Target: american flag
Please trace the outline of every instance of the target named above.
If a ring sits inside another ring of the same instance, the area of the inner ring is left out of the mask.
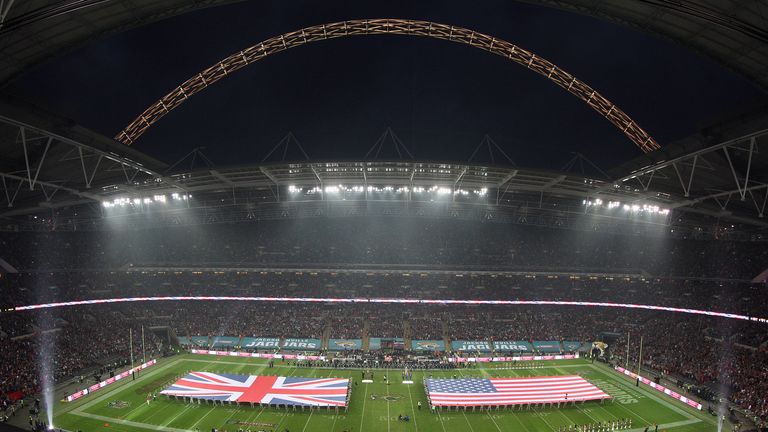
[[[607,394],[578,375],[570,376],[553,376],[522,378],[497,378],[425,379],[425,385],[431,404],[435,406],[493,406],[514,405],[534,403],[551,403],[607,399],[612,397]]]
[[[219,374],[208,372],[191,372],[160,393],[166,395],[207,400],[304,406],[337,407],[345,407],[347,403],[347,394],[350,380],[339,378],[309,378]]]

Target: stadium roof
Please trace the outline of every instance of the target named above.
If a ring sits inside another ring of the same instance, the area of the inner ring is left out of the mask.
[[[768,225],[764,218],[768,196],[768,113],[759,113],[730,122],[637,158],[606,173],[558,172],[512,166],[497,166],[474,163],[408,160],[309,161],[268,163],[233,167],[209,167],[170,171],[167,165],[111,139],[15,101],[0,101],[0,132],[0,151],[4,156],[0,164],[0,205],[5,208],[0,214],[5,223],[28,223],[30,216],[42,215],[50,226],[56,219],[101,220],[115,201],[141,201],[139,211],[146,201],[161,196],[194,197],[187,206],[206,212],[214,208],[221,215],[234,208],[247,218],[322,214],[328,215],[329,202],[340,209],[335,214],[359,214],[361,207],[375,202],[385,207],[381,214],[391,214],[393,207],[414,205],[406,211],[427,212],[434,202],[442,203],[444,212],[462,208],[483,219],[496,211],[512,212],[514,218],[536,211],[559,215],[581,215],[589,213],[599,217],[610,217],[608,204],[620,202],[622,206],[656,206],[672,210],[675,216],[695,217],[697,226],[743,225],[751,233],[764,231]]]
[[[589,15],[673,40],[713,59],[748,79],[764,90],[768,90],[768,17],[760,8],[760,2],[745,3],[734,0],[681,1],[663,0],[629,0],[618,2],[597,2],[590,0],[522,0],[524,1]],[[235,0],[208,0],[191,2],[180,0],[74,0],[54,2],[43,0],[5,0],[0,3],[0,85],[48,58],[60,55],[91,40],[199,9],[235,2]]]
[[[17,224],[28,216],[43,213],[103,217],[102,203],[119,199],[147,199],[162,194],[194,195],[196,204],[206,208],[259,203],[299,205],[287,196],[289,186],[306,191],[331,186],[407,188],[409,203],[416,187],[450,189],[453,196],[461,192],[485,191],[483,204],[498,207],[567,209],[571,213],[585,212],[584,203],[619,201],[629,205],[654,205],[704,217],[702,225],[721,226],[721,220],[766,229],[764,216],[768,199],[768,161],[764,147],[768,137],[768,115],[764,112],[723,125],[632,160],[602,176],[511,167],[485,166],[474,163],[422,161],[339,161],[284,163],[173,172],[165,164],[113,140],[15,100],[0,100],[0,189],[0,205],[6,207],[0,218]],[[763,89],[768,89],[768,27],[759,11],[735,1],[677,2],[662,0],[631,0],[620,2],[525,0],[531,2],[592,15],[673,39],[708,55],[753,81]],[[178,0],[132,1],[76,0],[53,3],[41,0],[0,0],[0,86],[41,61],[68,51],[92,39],[201,8],[233,2],[229,0],[186,2]],[[326,201],[324,192],[307,199],[307,207],[318,209],[317,198]],[[364,201],[384,201],[364,193]]]

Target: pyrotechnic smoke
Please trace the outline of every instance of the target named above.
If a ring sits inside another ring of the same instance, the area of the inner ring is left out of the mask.
[[[44,410],[49,428],[53,428],[53,418],[54,396],[55,383],[54,374],[54,360],[55,352],[56,332],[51,330],[54,326],[53,320],[48,312],[42,312],[39,317],[38,322],[41,331],[39,337],[39,365],[40,381],[42,389],[43,403],[42,409]]]

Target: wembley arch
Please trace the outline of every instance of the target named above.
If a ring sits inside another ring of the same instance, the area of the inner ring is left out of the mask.
[[[446,40],[471,46],[504,57],[545,77],[577,97],[609,121],[645,153],[661,148],[659,144],[627,114],[587,84],[548,60],[504,40],[461,27],[425,21],[401,19],[360,19],[318,25],[283,34],[263,41],[229,56],[194,75],[147,108],[118,134],[115,139],[130,146],[146,131],[168,113],[179,106],[192,96],[225,77],[246,66],[273,54],[313,42],[350,36],[391,34],[424,37]]]

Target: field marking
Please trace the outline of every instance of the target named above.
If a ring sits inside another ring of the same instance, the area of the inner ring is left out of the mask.
[[[192,429],[196,427],[200,422],[212,412],[217,409],[216,408],[215,403],[214,406],[204,415],[196,422],[189,428]],[[240,409],[239,405],[238,405],[233,412],[233,413],[228,416],[224,423],[224,424],[236,414],[240,411]],[[240,367],[235,370],[238,371],[238,372],[244,368],[248,364],[246,363],[242,363]],[[261,369],[263,370],[263,366]]]
[[[242,362],[218,360],[207,360],[196,358],[192,358],[186,357],[179,360],[194,362],[232,364],[250,364],[243,362],[251,361],[263,361],[263,359],[244,357],[233,357],[231,359],[239,358],[243,360]],[[589,367],[588,363],[582,364],[567,364],[556,366],[552,365],[541,368],[517,368],[517,370],[536,370],[559,367],[560,368],[580,368]],[[340,371],[340,369],[332,367],[324,366],[310,367],[312,368],[304,367],[300,368],[295,366],[287,365],[281,365],[277,364],[272,367],[277,368],[293,368],[299,370],[303,369],[310,370],[315,369]],[[362,371],[367,370],[370,368],[360,367],[343,368],[344,371]],[[419,369],[418,372],[426,373],[427,372],[440,372],[445,370],[443,369]],[[508,370],[505,368],[489,368],[488,370]],[[478,370],[485,370],[487,369],[483,367],[475,369]],[[215,356],[215,358],[220,358],[223,356]],[[259,363],[249,363],[252,364],[261,364]],[[199,357],[199,355],[194,356]]]
[[[441,426],[443,430],[443,432],[447,432],[445,426],[443,419],[442,420],[441,410],[440,408],[436,408],[433,412],[437,412],[438,418],[440,421]],[[446,374],[448,373],[443,370],[439,372],[442,374]]]
[[[474,430],[466,415],[466,410],[461,412],[463,413],[462,414],[470,428],[470,431],[474,432]],[[502,432],[498,425],[489,413],[487,413],[488,415],[494,423],[499,431],[500,432]],[[461,378],[465,378],[466,375],[462,372],[464,371],[459,370],[459,374]],[[485,372],[485,368],[481,368],[480,370]]]
[[[201,363],[212,363],[229,364],[239,366],[243,368],[256,365],[259,372],[265,368],[264,364],[247,361],[240,362],[222,361],[208,361],[183,357],[174,360],[148,373],[136,380],[110,390],[102,395],[79,406],[72,409],[71,414],[93,419],[97,420],[101,420],[129,427],[136,427],[141,429],[158,430],[169,432],[179,432],[188,430],[165,426],[161,426],[103,416],[82,412],[82,410],[90,408],[96,404],[110,397],[114,397],[115,393],[127,390],[137,385],[138,381],[144,381],[142,378],[149,378],[159,374],[163,371],[180,363],[186,361]],[[664,424],[659,424],[660,427],[667,428],[675,428],[697,423],[701,422],[708,423],[713,423],[712,421],[707,422],[698,417],[701,413],[692,413],[696,417],[691,417],[691,413],[683,411],[678,407],[673,405],[668,401],[661,399],[647,389],[641,389],[635,390],[686,418],[685,420]],[[598,367],[586,364],[586,365],[579,364],[577,365],[563,365],[558,367],[552,366],[553,369],[565,368],[579,368],[590,367],[611,381],[618,381],[623,388],[628,389],[632,387],[629,382],[621,376],[617,377],[610,373],[608,369]],[[364,393],[363,410],[361,417],[361,431],[364,422],[365,406],[367,395],[367,385]],[[628,412],[632,415],[646,422],[641,416],[628,408],[618,404],[622,409]],[[279,368],[290,368],[290,373],[301,369],[286,365],[278,365]],[[438,410],[438,415],[443,431],[446,430],[442,416]],[[498,430],[501,430],[498,424],[490,413],[487,413]],[[485,368],[479,368],[477,371],[484,375],[490,375]],[[518,423],[527,431],[530,430],[513,414]],[[642,432],[643,428],[635,428],[627,430],[629,432]],[[414,408],[410,388],[407,386],[412,409]],[[604,406],[599,406],[613,417],[617,417]],[[230,418],[244,410],[237,409],[228,417]],[[335,371],[341,371],[331,368],[315,368],[313,369],[331,369],[329,376]],[[278,427],[283,424],[285,420],[285,415],[279,422]],[[255,413],[257,418],[263,413],[264,409],[259,412]],[[209,412],[205,414],[204,418],[216,408],[212,408]],[[414,425],[418,429],[414,412]],[[334,415],[334,429],[336,423],[337,415]],[[589,413],[583,413],[587,416],[594,419]],[[144,404],[140,404],[136,409],[142,408]],[[439,372],[443,374],[447,374],[450,372],[444,371]],[[313,368],[307,368],[308,373],[312,371]],[[59,414],[64,415],[69,412],[64,411]],[[467,421],[469,417],[462,413]],[[551,426],[546,420],[542,420],[548,425]],[[251,413],[248,418],[252,417],[254,413]],[[306,428],[310,422],[308,418]],[[194,423],[193,428],[199,423]],[[389,387],[386,393],[390,393]],[[388,415],[388,423],[391,422]],[[568,416],[563,415],[567,420]],[[425,376],[428,372],[424,371]],[[470,429],[473,429],[470,424]]]
[[[227,418],[224,423],[226,425],[228,421],[238,413],[245,410],[241,409],[240,405],[237,405],[237,407],[232,414],[228,417]],[[247,363],[244,363],[241,367],[237,368],[236,367],[236,371],[241,372],[243,368],[247,366]],[[259,417],[264,410],[264,409],[263,405],[261,409],[259,412],[254,419],[254,420]],[[253,413],[251,413],[246,417],[246,421],[250,421],[250,418]],[[261,369],[259,371],[263,370],[266,368],[262,365]],[[193,425],[193,427],[195,426],[197,425]]]
[[[628,389],[637,388],[639,392],[646,395],[651,399],[688,419],[666,424],[659,424],[660,428],[666,428],[675,427],[702,422],[714,425],[714,421],[705,417],[699,417],[698,413],[690,413],[671,403],[671,401],[667,401],[659,397],[648,389],[632,386],[624,376],[618,374],[614,375],[610,373],[611,369],[601,370],[598,366],[590,365],[589,366]],[[635,415],[647,424],[653,424],[635,412],[620,404],[616,405],[630,413]],[[643,428],[631,429],[633,431],[643,432]]]
[[[72,412],[82,412],[82,410],[87,409],[100,402],[112,396],[115,391],[122,391],[131,388],[139,383],[143,379],[139,378],[119,387],[114,388],[107,392],[98,396],[94,399],[87,402],[73,409]],[[170,367],[174,366],[182,361],[182,359],[177,359],[167,364],[144,375],[144,377],[153,376]]]
[[[155,410],[146,417],[141,419],[143,423],[151,424],[153,423],[149,423],[149,420],[156,415],[163,412],[161,410]],[[193,406],[191,401],[184,410],[183,410],[176,416],[170,421],[162,424],[164,426],[168,425],[177,417],[188,410],[188,409]],[[211,366],[210,365],[203,368],[203,370],[208,370]],[[130,414],[125,416],[126,420],[131,413]],[[170,402],[170,398],[166,400]],[[151,406],[148,403],[147,406]]]
[[[335,425],[339,416],[338,411],[338,409],[335,414],[333,416],[334,420],[332,424],[331,432],[333,432],[335,428]],[[353,380],[350,373],[349,381],[350,379],[350,382],[353,382]],[[328,377],[330,377],[333,371],[330,371]],[[349,405],[347,405],[346,407],[348,410]],[[350,403],[351,401],[351,396],[349,401]],[[351,388],[350,390],[350,396],[351,394]]]
[[[412,395],[410,389],[410,385],[405,384],[406,387],[408,391],[411,406],[413,414],[414,422],[415,429],[418,431],[418,426],[416,416],[416,410],[414,406],[413,401]]]
[[[337,413],[335,416],[334,414],[334,420],[332,425],[331,432],[333,432],[335,429],[335,425],[339,416]]]
[[[390,408],[389,397],[389,368],[386,368],[384,377],[386,382],[385,384],[387,392],[387,428],[388,432],[391,430]]]
[[[309,424],[311,420],[312,414],[313,416],[314,411],[310,405],[310,414],[308,417],[304,427],[301,432],[305,432],[307,427]],[[335,414],[334,417],[334,426],[335,424],[335,417],[337,417],[337,414]],[[332,370],[330,373],[329,371],[328,378],[333,372]],[[314,376],[314,372],[313,370],[313,374]]]
[[[617,406],[622,409],[628,413],[632,416],[638,418],[647,424],[653,424],[650,422],[635,411],[628,408],[623,405],[620,402]],[[614,379],[609,374],[603,373],[609,380]],[[633,391],[632,387],[627,384],[623,386]],[[661,403],[662,406],[669,407],[668,403]],[[685,418],[690,419],[690,416],[684,415]],[[642,394],[643,392],[638,389],[637,392]],[[624,381],[622,380],[614,380],[617,381]],[[619,383],[620,385],[625,383]],[[656,400],[658,402],[662,402],[657,400]]]
[[[190,406],[188,406],[185,408],[176,415],[173,417],[168,421],[160,425],[163,426],[167,426],[170,424],[177,418],[186,412],[192,407]]]
[[[148,424],[126,420],[117,419],[109,417],[88,413],[85,412],[75,413],[73,411],[72,415],[84,417],[111,423],[115,423],[141,429],[154,430],[159,430],[169,432],[188,432],[188,429],[181,429],[170,427]]]
[[[673,411],[687,418],[692,418],[692,414],[682,409],[670,400],[669,401],[664,398],[660,398],[658,394],[655,390],[652,391],[641,386],[635,388],[639,389],[640,392],[645,394],[650,398],[669,408]],[[615,379],[615,381],[619,382],[626,387],[632,388],[633,387],[625,377],[627,376],[612,370],[613,369],[607,369],[613,373],[611,375],[603,370],[603,374]],[[593,365],[589,365],[594,369],[599,371],[598,367]]]
[[[491,419],[494,424],[499,432],[502,432],[502,430],[498,424],[490,413],[491,412],[486,411],[487,416]]]
[[[601,423],[601,421],[592,416],[589,412],[579,407],[578,403],[573,406],[577,408],[575,409],[582,413],[591,419],[594,423]],[[556,371],[560,372],[564,375],[566,375],[565,371],[564,371],[557,366],[553,367]],[[618,418],[607,410],[608,409],[603,408],[604,411],[611,416],[609,417]],[[566,419],[571,420],[568,416],[563,415]],[[600,406],[601,408],[603,403],[601,399],[599,407]],[[562,414],[561,410],[557,410]],[[591,383],[591,381],[590,384],[595,385]],[[566,404],[567,406],[567,401]]]
[[[440,423],[444,432],[447,432],[445,427],[444,422],[441,415],[440,409],[436,409],[435,411],[437,412]]]
[[[216,409],[215,405],[214,407],[209,410],[206,414],[201,417],[192,425],[190,429],[192,429],[194,428],[206,417]]]
[[[672,428],[680,427],[701,422],[703,421],[699,419],[687,419],[689,420],[684,420],[671,423],[659,424],[659,430],[664,430]],[[644,432],[645,428],[637,427],[639,428],[635,428],[626,430],[626,432]]]
[[[224,425],[228,424],[228,421],[236,414],[241,411],[241,409],[239,405],[238,405],[229,416],[225,419],[224,424]],[[193,427],[195,426],[194,424]]]
[[[311,418],[314,412],[314,410],[311,410],[304,427],[302,430],[302,432],[305,432],[308,425],[311,420]]]
[[[361,432],[363,429],[363,422],[365,411],[365,404],[367,400],[367,390],[368,386],[366,385],[365,384],[365,388],[363,401],[361,418],[359,431],[360,430]]]
[[[56,404],[54,411],[54,417],[68,413],[73,410],[81,408],[93,401],[94,400],[87,401],[91,393],[81,398],[65,404]],[[121,389],[126,388],[137,380],[131,380],[131,381],[123,379],[115,382],[112,386],[107,387],[109,390],[103,393],[99,391],[99,397],[109,394]],[[157,362],[158,366],[149,370],[145,375],[152,375],[156,372],[180,361],[181,359],[174,360],[167,364],[160,366],[166,359],[161,359]],[[138,379],[144,376],[140,374]]]
[[[629,389],[636,388],[638,392],[644,394],[649,398],[664,406],[688,419],[696,418],[691,416],[692,415],[667,401],[660,398],[654,394],[641,387],[636,387],[629,384],[626,379],[623,378],[624,375],[618,376],[613,376],[603,372],[604,375],[614,379],[614,381],[619,383],[624,387]],[[619,404],[619,406],[632,413],[648,424],[654,424],[638,414]],[[600,370],[596,366],[592,365],[590,366],[596,370]]]
[[[530,432],[530,431],[527,427],[517,416],[517,415],[513,414],[512,416],[523,428],[526,432]],[[484,368],[480,368],[481,373],[490,377],[495,377]],[[516,372],[512,372],[516,377],[519,376]]]
[[[474,432],[474,430],[472,426],[467,417],[465,412],[462,412],[463,415],[469,427],[471,432]]]

